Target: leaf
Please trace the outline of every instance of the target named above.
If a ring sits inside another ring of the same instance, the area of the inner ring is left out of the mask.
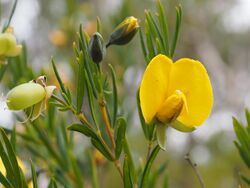
[[[149,62],[149,59],[146,57],[148,57],[147,50],[145,44],[144,37],[143,36],[141,27],[140,26],[139,31],[140,41],[141,47],[144,57],[144,58],[146,62]]]
[[[113,157],[112,156],[105,146],[103,144],[99,139],[96,139],[92,138],[91,141],[92,144],[105,156],[108,160],[113,161],[114,161]]]
[[[79,60],[78,64],[78,68],[77,85],[77,114],[81,112],[82,104],[83,104],[84,92],[84,80],[85,82],[84,77],[85,79],[84,65],[83,52],[80,52]]]
[[[13,148],[13,151],[16,152],[16,126],[14,126],[12,131],[11,132],[11,136],[10,141]]]
[[[96,127],[100,127],[99,126],[96,115],[94,101],[94,96],[93,89],[91,89],[91,85],[89,80],[88,77],[86,70],[85,71],[85,76],[87,89],[88,99],[89,106],[92,118],[96,126]]]
[[[74,172],[76,178],[75,181],[77,185],[79,188],[82,187],[83,187],[84,183],[84,179],[82,175],[80,170],[80,166],[79,166],[75,157],[73,153],[72,155],[72,152],[70,152],[69,157],[71,162],[72,168]]]
[[[146,11],[145,13],[146,15],[146,19],[148,22],[150,27],[150,31],[152,31],[152,34],[155,39],[158,38],[159,42],[159,47],[161,52],[167,54],[165,55],[169,55],[166,53],[166,50],[164,44],[162,35],[159,29],[157,24],[154,19],[150,11]]]
[[[126,136],[125,135],[124,150],[124,151],[128,159],[128,163],[130,171],[131,178],[133,183],[135,184],[137,181],[137,175],[136,171],[135,166],[131,152]]]
[[[89,156],[89,160],[91,165],[91,179],[93,188],[99,188],[98,178],[97,169],[96,163],[94,158],[93,153],[94,152],[90,151],[88,152]]]
[[[11,22],[13,16],[15,12],[18,0],[15,0],[13,6],[9,17],[7,22],[5,24],[3,28],[2,33],[4,33],[9,26]]]
[[[117,116],[118,102],[117,91],[116,76],[115,72],[111,64],[109,64],[109,68],[110,68],[112,74],[112,78],[113,92],[113,120],[112,124],[114,128],[114,126],[116,121]]]
[[[56,66],[53,58],[52,57],[51,61],[54,72],[58,82],[63,93],[66,93],[66,90],[64,85],[59,74]]]
[[[14,152],[10,142],[7,137],[7,136],[3,130],[1,128],[1,135],[3,139],[7,152],[9,160],[10,160],[11,164],[12,167],[14,172],[13,174],[15,178],[15,183],[16,181],[17,185],[21,185],[22,181],[21,183],[21,177],[19,169],[19,166],[17,161],[16,156]],[[2,142],[1,144],[3,144]]]
[[[148,182],[149,174],[153,163],[157,155],[160,150],[160,149],[159,145],[157,145],[152,152],[144,168],[142,177],[141,179],[140,188],[145,188],[147,186]]]
[[[160,28],[162,32],[164,48],[165,48],[166,52],[165,52],[168,57],[169,55],[169,38],[168,25],[166,13],[162,5],[160,0],[158,0],[157,3],[157,11],[159,15],[158,16],[158,20],[160,24]]]
[[[57,188],[57,185],[54,179],[51,179],[49,184],[48,187],[49,188]]]
[[[96,133],[88,127],[86,125],[80,124],[74,124],[70,125],[67,129],[74,131],[80,132],[81,133],[88,137],[95,138],[93,139],[98,139]]]
[[[120,156],[122,151],[125,140],[126,126],[127,126],[126,121],[123,117],[119,117],[121,118],[117,119],[117,127],[116,142],[116,146],[115,151],[116,159],[119,159]]]
[[[245,182],[246,184],[250,185],[250,179],[246,177],[243,175],[241,175],[241,177]]]
[[[131,178],[130,170],[129,167],[128,158],[125,154],[123,168],[123,176],[124,188],[133,188],[133,184]]]
[[[4,177],[2,173],[0,171],[0,180],[1,184],[8,188],[14,188],[14,187],[9,180],[5,177]]]
[[[172,122],[168,125],[175,129],[182,132],[191,132],[195,130],[197,130],[193,127],[189,127],[180,122],[176,120]]]
[[[172,42],[170,54],[170,58],[172,58],[174,54],[176,47],[177,41],[179,36],[181,23],[182,19],[182,10],[181,6],[177,6],[179,7],[176,7],[176,18],[175,29],[174,36]]]
[[[159,145],[161,149],[166,151],[167,142],[166,139],[166,131],[168,127],[168,125],[161,124],[157,124],[156,126],[157,140]]]
[[[145,32],[147,45],[148,51],[147,49],[148,53],[148,59],[150,59],[150,60],[156,55],[154,46],[151,35],[150,34],[149,24],[148,23],[146,19],[145,21]],[[149,63],[148,61],[147,63]]]
[[[99,17],[97,15],[96,20],[96,27],[97,25],[96,31],[100,33],[101,31],[101,22]]]
[[[32,175],[32,182],[33,188],[38,188],[37,175],[33,162],[30,160],[31,169]]]

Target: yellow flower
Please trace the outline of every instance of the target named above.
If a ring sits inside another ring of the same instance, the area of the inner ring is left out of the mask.
[[[146,122],[149,123],[155,120],[163,124],[175,124],[175,122],[179,122],[188,128],[193,128],[202,124],[208,117],[211,112],[213,101],[212,87],[205,67],[198,61],[186,58],[180,59],[173,64],[173,61],[164,55],[160,54],[153,58],[146,69],[145,73],[144,73],[140,88],[140,100],[142,113]]]

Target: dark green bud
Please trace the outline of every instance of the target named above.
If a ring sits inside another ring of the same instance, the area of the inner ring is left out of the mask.
[[[107,47],[113,44],[118,45],[124,45],[130,42],[133,38],[138,30],[139,26],[138,21],[135,17],[131,16],[131,17],[126,18],[123,22],[118,25],[115,30],[111,33],[108,44],[105,46]]]
[[[98,63],[100,63],[103,59],[104,58],[106,49],[105,48],[103,39],[100,33],[96,32],[92,35],[92,36],[89,43],[89,52],[90,56],[93,61],[93,62]]]

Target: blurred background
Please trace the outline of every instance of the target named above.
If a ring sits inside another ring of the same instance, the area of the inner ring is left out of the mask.
[[[244,123],[244,108],[250,107],[250,0],[229,0],[225,1],[209,0],[161,0],[167,11],[170,31],[173,35],[175,19],[175,6],[181,4],[183,11],[183,22],[179,40],[174,58],[188,57],[199,60],[204,63],[209,73],[213,87],[214,95],[214,104],[213,111],[209,119],[193,133],[181,133],[172,129],[168,129],[168,146],[167,152],[161,152],[154,165],[155,169],[160,164],[166,162],[168,166],[165,174],[168,174],[169,186],[175,188],[198,188],[199,184],[191,168],[184,158],[185,154],[190,153],[190,157],[198,166],[207,188],[235,188],[239,183],[239,172],[247,172],[245,167],[233,143],[235,137],[232,124],[232,116],[238,116]],[[111,31],[126,17],[132,15],[138,18],[143,28],[144,10],[148,9],[155,10],[155,1],[151,0],[47,0],[19,0],[11,24],[19,42],[26,42],[28,62],[38,75],[41,70],[47,75],[49,83],[56,83],[50,61],[52,55],[55,59],[65,84],[75,92],[75,80],[73,56],[72,44],[76,39],[76,33],[81,23],[89,35],[96,31],[96,16],[99,16],[102,23],[102,34],[106,40]],[[108,62],[114,66],[119,81],[118,86],[120,108],[118,113],[125,114],[129,121],[128,126],[129,142],[132,147],[134,156],[138,166],[142,162],[140,156],[145,156],[147,148],[145,139],[139,123],[136,105],[136,92],[143,72],[146,66],[142,53],[139,40],[139,34],[131,43],[125,46],[109,48],[102,66],[107,67]],[[118,187],[121,183],[112,165],[105,165],[98,168],[100,183],[101,187]],[[3,100],[1,100],[0,117],[0,125],[10,129],[16,121],[12,113],[5,109]],[[8,0],[1,0],[1,25],[8,18],[13,2]],[[0,84],[0,93],[6,94],[10,85],[16,85],[8,73]],[[87,139],[83,139],[79,137],[79,147],[78,154],[83,150],[82,142],[89,144]],[[162,176],[157,187],[161,187],[163,181],[166,176]],[[46,177],[42,178],[41,182],[46,183]],[[30,156],[24,155],[24,161]]]

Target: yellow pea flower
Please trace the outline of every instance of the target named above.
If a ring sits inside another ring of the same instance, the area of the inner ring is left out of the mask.
[[[198,61],[186,58],[179,59],[175,63],[170,59],[167,56],[159,54],[151,60],[144,73],[140,88],[140,101],[142,113],[146,122],[149,123],[155,120],[163,124],[173,125],[174,129],[177,122],[189,129],[200,125],[207,119],[211,112],[213,103],[213,95],[211,83],[205,67]]]

